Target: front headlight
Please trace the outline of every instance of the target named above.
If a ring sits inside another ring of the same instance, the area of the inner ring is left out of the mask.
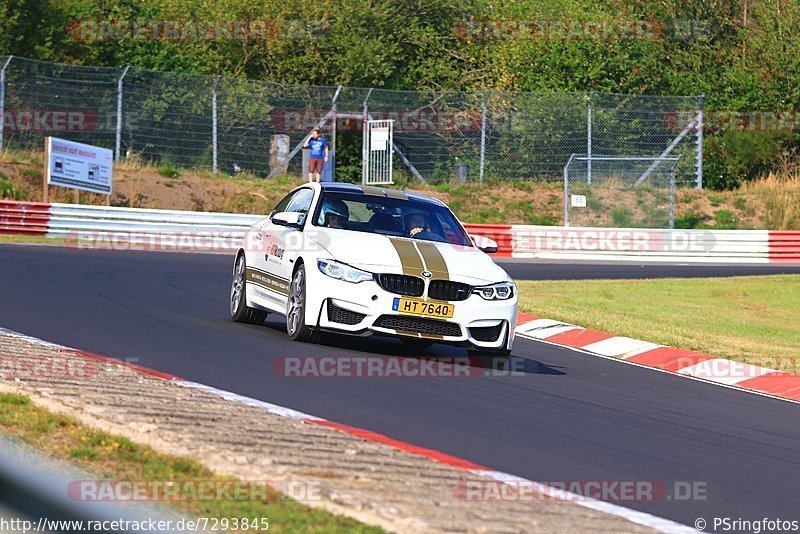
[[[332,278],[342,280],[353,283],[359,283],[364,281],[368,281],[373,279],[372,273],[360,270],[342,263],[337,262],[333,260],[318,260],[318,269],[324,274]]]
[[[484,300],[507,300],[513,297],[514,293],[514,284],[510,282],[503,282],[501,283],[494,284],[487,286],[477,287],[473,289],[473,293],[480,295]]]

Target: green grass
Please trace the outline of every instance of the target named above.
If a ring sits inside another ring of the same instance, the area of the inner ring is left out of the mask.
[[[236,478],[216,475],[194,459],[163,454],[124,438],[92,429],[69,417],[53,413],[34,404],[26,396],[6,393],[0,395],[0,431],[15,436],[52,456],[65,460],[104,479],[138,481],[181,481],[236,480]],[[286,532],[383,532],[377,528],[368,526],[346,517],[335,515],[323,510],[309,508],[268,488],[261,500],[185,500],[174,505],[188,514],[201,517],[232,518],[269,518],[269,531]]]
[[[776,369],[800,373],[800,274],[771,276],[693,279],[558,281],[519,281],[521,310],[545,317],[603,331]]]

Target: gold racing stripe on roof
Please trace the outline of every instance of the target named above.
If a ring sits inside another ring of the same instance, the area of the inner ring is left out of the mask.
[[[372,196],[377,196],[403,200],[407,200],[408,196],[403,192],[398,190],[381,188],[373,186],[362,185],[359,186],[364,194]]]
[[[387,197],[395,199],[406,200],[409,198],[404,192],[398,190],[390,189],[382,189]]]
[[[413,242],[405,240],[389,238],[399,257],[403,270],[403,274],[416,277],[420,277],[423,270],[425,270],[420,254],[415,247]]]
[[[386,197],[386,191],[381,188],[365,185],[360,186],[364,194],[374,196]]]

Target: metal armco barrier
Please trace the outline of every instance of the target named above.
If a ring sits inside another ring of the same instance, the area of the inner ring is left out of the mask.
[[[465,224],[470,233],[488,237],[498,242],[499,250],[496,256],[526,259],[564,259],[610,261],[634,260],[639,261],[732,263],[800,263],[800,231],[732,230],[669,230],[590,228],[569,228],[544,226]],[[109,248],[124,248],[123,243],[157,243],[156,250],[228,251],[236,247],[247,229],[264,216],[251,215],[76,205],[70,204],[0,201],[0,235],[36,235],[77,241],[78,249],[83,238],[100,245],[107,243]]]

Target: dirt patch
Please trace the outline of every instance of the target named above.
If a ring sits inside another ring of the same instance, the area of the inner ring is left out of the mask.
[[[258,214],[268,213],[287,192],[304,181],[299,177],[279,177],[267,180],[244,174],[231,176],[201,170],[159,169],[134,163],[122,163],[115,168],[114,191],[110,203],[115,206]],[[422,186],[418,184],[397,184],[402,187],[441,199],[465,222],[495,224],[563,225],[563,185],[558,183],[498,182],[487,184],[482,188],[472,184],[445,184],[434,186]],[[666,227],[668,219],[668,190],[642,188],[634,191],[576,185],[571,193],[588,195],[587,208],[572,209],[570,217],[572,226],[639,227]],[[746,189],[720,192],[691,189],[678,189],[676,199],[675,219],[677,228],[765,229],[766,193],[757,189]],[[0,192],[4,198],[34,201],[42,201],[41,157],[35,154],[8,154],[0,157]],[[50,202],[76,202],[76,192],[62,188],[50,188]],[[86,204],[105,204],[105,196],[81,193],[80,202]]]

